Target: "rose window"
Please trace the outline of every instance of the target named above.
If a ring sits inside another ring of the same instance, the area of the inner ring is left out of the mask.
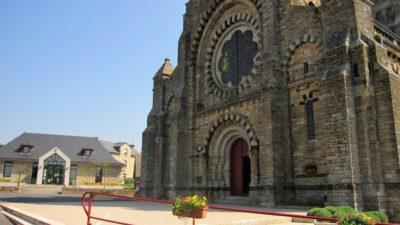
[[[249,75],[254,66],[254,60],[257,54],[258,50],[258,44],[253,39],[253,32],[249,30],[244,31],[240,30],[236,30],[233,34],[229,40],[225,41],[221,50],[219,56],[217,63],[218,71],[219,76],[217,77],[223,86],[238,86],[242,82],[243,78]]]

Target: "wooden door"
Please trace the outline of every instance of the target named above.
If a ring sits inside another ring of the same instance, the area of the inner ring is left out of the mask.
[[[250,177],[249,162],[247,164],[248,154],[248,145],[244,139],[239,139],[235,141],[232,147],[231,152],[231,196],[242,196],[248,194],[248,189]]]

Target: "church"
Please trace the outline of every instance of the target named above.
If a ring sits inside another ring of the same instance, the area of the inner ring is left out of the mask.
[[[143,136],[141,193],[145,197],[174,199],[176,195],[197,194],[207,195],[213,202],[236,197],[245,200],[248,204],[266,207],[294,205],[303,206],[345,205],[352,206],[359,210],[381,210],[389,214],[392,222],[400,222],[400,40],[395,26],[392,30],[373,18],[382,10],[374,11],[375,0],[191,0],[186,3],[183,31],[179,41],[178,64],[174,67],[168,58],[154,77],[153,104]],[[398,2],[394,8],[396,17],[400,14]]]

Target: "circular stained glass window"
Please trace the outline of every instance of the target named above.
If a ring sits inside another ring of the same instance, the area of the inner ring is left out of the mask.
[[[219,84],[227,88],[231,87],[235,87],[239,85],[243,80],[247,76],[251,74],[251,72],[254,67],[255,58],[258,52],[258,43],[254,40],[254,36],[252,31],[247,29],[243,30],[242,29],[238,29],[231,32],[229,36],[228,34],[220,46],[215,63],[216,71],[216,77]]]

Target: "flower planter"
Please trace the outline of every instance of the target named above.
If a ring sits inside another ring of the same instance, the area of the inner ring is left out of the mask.
[[[205,207],[201,208],[194,208],[190,211],[178,212],[174,211],[174,210],[172,211],[173,215],[180,217],[185,217],[199,219],[205,218],[207,213],[208,207]]]

